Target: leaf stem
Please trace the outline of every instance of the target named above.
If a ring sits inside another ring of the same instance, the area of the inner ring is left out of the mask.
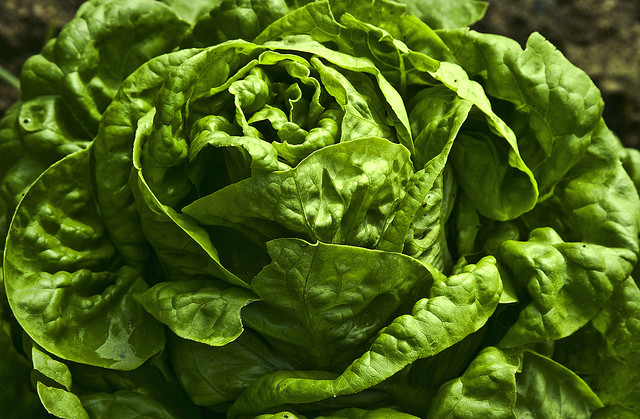
[[[20,89],[20,82],[19,78],[9,71],[2,66],[0,66],[0,80],[3,80],[9,84],[17,89]]]

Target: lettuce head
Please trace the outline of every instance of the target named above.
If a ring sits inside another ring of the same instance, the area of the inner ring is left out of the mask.
[[[640,294],[637,279],[640,153],[624,148],[602,119],[603,101],[593,82],[538,33],[532,34],[524,48],[511,39],[469,30],[488,6],[481,1],[391,0],[270,1],[262,0],[90,0],[64,29],[24,66],[21,77],[22,97],[0,121],[0,241],[4,250],[0,312],[0,375],[7,384],[0,392],[0,409],[13,417],[110,418],[402,418],[635,417],[640,414]]]

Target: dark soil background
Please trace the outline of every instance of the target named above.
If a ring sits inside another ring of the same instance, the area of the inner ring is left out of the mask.
[[[85,0],[0,0],[0,66],[17,76],[25,60],[32,55],[39,53],[47,40],[56,36],[64,24],[73,18],[76,10]],[[15,88],[0,78],[0,119],[6,110],[19,96],[19,90]]]
[[[640,1],[621,0],[490,0],[486,17],[473,28],[483,32],[503,34],[517,40],[524,46],[529,35],[535,31],[540,32],[565,54],[572,62],[586,71],[602,91],[605,102],[605,118],[610,127],[619,135],[625,145],[640,148]],[[17,76],[22,65],[29,56],[38,53],[48,38],[54,37],[65,23],[72,18],[82,0],[0,0],[0,65]],[[19,90],[0,79],[0,116],[19,96]]]
[[[636,0],[490,0],[485,18],[473,27],[479,31],[506,35],[517,40],[524,46],[529,35],[535,31],[539,32],[568,57],[570,61],[587,72],[601,90],[605,103],[604,117],[610,127],[622,140],[624,144],[631,147],[640,148],[640,2]]]

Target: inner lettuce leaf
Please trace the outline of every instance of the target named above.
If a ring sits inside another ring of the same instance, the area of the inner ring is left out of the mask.
[[[23,96],[0,120],[0,242],[3,250],[0,301],[0,373],[8,384],[0,396],[0,410],[38,417],[294,418],[603,417],[637,415],[638,266],[640,215],[638,152],[624,148],[602,119],[603,101],[594,83],[539,34],[532,34],[524,48],[511,39],[468,29],[483,15],[488,4],[473,0],[439,1],[343,0],[303,1],[225,0],[89,0],[55,39],[25,65],[22,75]]]
[[[185,207],[182,211],[205,225],[226,225],[247,230],[248,235],[255,231],[270,239],[284,235],[301,234],[309,240],[352,245],[362,247],[375,248],[381,234],[404,194],[404,188],[412,173],[412,166],[407,150],[400,145],[391,143],[385,139],[373,137],[350,141],[323,148],[310,156],[293,169],[243,180],[197,200]]]
[[[302,20],[305,28],[318,28],[320,35],[313,31],[298,31],[299,26],[291,27],[284,18],[273,23],[265,32],[265,36],[284,40],[303,40],[297,47],[307,51],[302,33],[309,33],[317,42],[336,42],[340,51],[367,57],[378,67],[381,75],[391,80],[398,80],[400,91],[411,97],[405,93],[406,73],[417,72],[430,84],[434,82],[451,90],[460,98],[471,102],[483,116],[476,116],[467,123],[466,135],[458,137],[452,156],[452,165],[458,168],[458,181],[484,215],[501,220],[511,219],[523,214],[536,204],[539,192],[536,179],[521,157],[517,140],[512,130],[494,111],[482,87],[457,65],[456,59],[452,58],[453,62],[440,61],[421,52],[409,50],[406,45],[391,35],[395,34],[401,38],[409,37],[412,43],[420,44],[426,42],[433,44],[431,36],[438,40],[447,51],[435,56],[450,56],[451,52],[435,34],[428,33],[429,39],[416,39],[406,32],[406,24],[411,22],[410,18],[402,14],[404,9],[399,4],[385,1],[376,1],[374,5],[382,10],[370,13],[356,5],[338,3],[332,10],[340,17],[337,21],[321,11],[328,5],[319,2],[310,4],[298,10],[296,18]],[[412,144],[408,147],[414,157],[416,168],[421,169],[425,161],[421,159],[422,150],[415,150],[416,145]],[[421,104],[429,95],[425,89],[420,91],[414,101]],[[419,112],[431,112],[431,107],[425,104],[414,111],[419,121]],[[484,180],[487,173],[494,174],[494,179]],[[363,24],[352,16],[360,17],[368,24]],[[384,10],[390,14],[389,18],[385,18]],[[414,134],[421,129],[412,127]],[[383,25],[385,29],[381,29],[374,25]],[[397,63],[388,68],[390,62]]]

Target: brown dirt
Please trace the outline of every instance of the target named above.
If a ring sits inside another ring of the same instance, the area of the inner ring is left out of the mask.
[[[610,127],[618,134],[626,145],[640,149],[640,2],[625,0],[490,0],[486,18],[475,26],[477,30],[502,34],[514,38],[524,45],[530,33],[538,31],[563,52],[571,61],[590,75],[602,92],[605,102],[605,119]]]
[[[47,40],[55,36],[63,25],[70,20],[83,0],[0,0],[0,65],[13,74],[18,75],[25,60],[30,56],[38,53]],[[6,110],[19,96],[19,90],[0,80],[0,118]]]

